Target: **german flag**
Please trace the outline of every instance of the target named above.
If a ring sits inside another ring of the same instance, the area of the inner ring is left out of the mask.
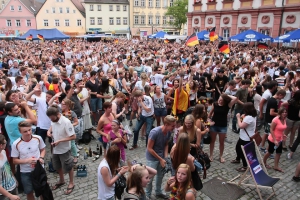
[[[165,38],[164,43],[169,43],[170,42],[167,38],[166,40]]]
[[[66,45],[66,42],[64,41],[62,41],[61,45],[64,46]]]
[[[31,33],[27,38],[26,36],[26,40],[32,41],[33,39],[33,37]]]
[[[44,41],[44,39],[43,35],[37,34],[37,38],[43,41]]]
[[[211,29],[210,30],[209,36],[210,40],[210,41],[214,41],[218,39],[218,35],[215,33],[216,27],[215,27]]]
[[[230,51],[229,46],[227,41],[221,41],[218,46],[220,52],[228,54],[229,52],[230,54]]]
[[[259,42],[257,46],[258,48],[259,49],[267,49],[268,47],[269,46],[265,43],[260,42],[260,44]]]
[[[194,46],[198,44],[199,44],[198,38],[196,33],[193,33],[188,39],[186,42],[186,46]]]
[[[116,38],[114,41],[115,44],[118,44],[119,42],[118,38],[117,40]]]

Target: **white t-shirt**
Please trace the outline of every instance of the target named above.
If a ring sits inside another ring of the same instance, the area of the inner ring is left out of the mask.
[[[73,68],[72,69],[73,63],[68,64],[70,65],[66,65],[67,76],[68,75],[69,77],[72,72]]]
[[[10,191],[11,191],[16,188],[16,181],[11,170],[6,154],[5,150],[3,150],[1,151],[2,157],[2,159],[0,159],[0,183],[2,187],[4,187],[5,190]],[[0,197],[2,196],[1,194]]]
[[[152,68],[149,66],[144,66],[144,72],[148,75],[152,73]]]
[[[143,87],[142,82],[143,81],[137,81],[135,85],[135,87],[139,90],[143,91],[144,93],[144,87],[145,86],[150,84],[147,82],[145,82],[145,84]]]
[[[255,134],[256,122],[256,117],[253,117],[249,115],[248,115],[244,117],[243,122],[244,122],[249,125],[246,127],[247,133],[248,131],[249,137],[247,134],[244,129],[240,129],[240,139],[242,139],[244,141],[250,141],[249,135],[251,137]]]
[[[164,77],[164,75],[160,74],[155,74],[154,77],[154,82],[156,85],[161,87],[161,89],[163,85],[162,81]]]
[[[75,134],[74,128],[70,120],[62,115],[61,115],[59,120],[57,121],[59,122],[51,122],[52,130],[52,134],[54,141],[54,142],[62,139],[70,137]],[[61,142],[53,148],[53,154],[63,154],[70,150],[71,148],[70,141],[66,141],[68,142]]]
[[[65,59],[68,59],[69,58],[70,60],[73,53],[72,51],[68,52],[69,51],[64,51]]]
[[[36,99],[34,98],[39,98],[46,99],[46,93],[44,92],[42,92],[40,96],[36,96],[34,93],[31,98]],[[36,104],[32,103],[34,102],[27,101],[27,105],[29,106],[33,106],[32,107],[33,110],[37,110],[37,108]]]
[[[254,102],[254,105],[255,109],[259,111],[259,106],[262,96],[260,96],[260,95],[256,93],[253,98]]]
[[[269,98],[270,99],[272,96],[272,94],[268,88],[263,94],[262,97],[263,100],[264,98],[267,102]],[[266,101],[263,107],[263,113],[267,112],[266,111],[267,103]]]
[[[105,184],[101,173],[101,169],[104,167],[106,167],[108,169],[110,178],[111,179],[113,178],[112,175],[111,171],[107,162],[106,159],[103,159],[100,163],[97,171],[98,179],[98,200],[102,200],[109,199],[114,196],[115,192],[115,184],[114,184],[110,187],[109,187]]]
[[[37,135],[32,135],[32,137],[30,141],[26,142],[20,138],[19,138],[13,142],[12,146],[11,157],[15,158],[24,159],[31,158],[33,157],[37,159],[40,157],[40,150],[44,149],[46,145],[41,137]],[[27,163],[25,164],[20,164],[20,171],[23,172],[30,172],[34,170],[35,169],[30,166],[32,165]]]
[[[36,100],[35,105],[36,103],[37,109],[37,127],[38,127],[42,129],[48,130],[49,129],[51,125],[51,121],[49,117],[46,114],[48,107],[48,106],[46,102],[46,98],[35,98]]]
[[[153,101],[151,97],[144,95],[143,98],[143,102],[147,108],[151,108],[151,111],[150,112],[146,112],[140,104],[141,103],[138,103],[142,110],[141,114],[146,117],[152,116],[154,114],[154,110]]]

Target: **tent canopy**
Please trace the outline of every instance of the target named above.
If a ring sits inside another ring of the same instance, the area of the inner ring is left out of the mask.
[[[149,36],[149,38],[164,38],[165,36],[166,34],[167,36],[167,33],[163,31],[160,31],[154,34]]]
[[[229,38],[230,41],[241,42],[253,42],[260,41],[271,40],[272,38],[270,36],[262,34],[262,33],[256,31],[249,29],[251,30],[248,30],[236,35]]]
[[[205,30],[202,31],[197,33],[198,40],[210,40],[209,35],[209,31]],[[217,37],[222,40],[224,39],[220,36]]]
[[[39,34],[43,36],[45,40],[57,40],[70,39],[70,36],[64,34],[55,28],[53,29],[31,29],[25,33],[25,34],[20,37],[15,38],[15,39],[20,40],[26,40],[27,37],[31,35],[32,35],[34,41],[35,40],[40,40],[37,38],[37,34]]]
[[[282,42],[286,43],[293,42],[300,42],[300,29],[296,29],[298,30],[295,30],[281,36],[277,37],[273,39],[273,42]]]

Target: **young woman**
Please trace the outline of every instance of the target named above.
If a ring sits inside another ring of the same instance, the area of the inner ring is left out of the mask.
[[[195,157],[197,157],[197,147],[200,147],[201,139],[201,131],[200,129],[196,127],[194,117],[191,115],[187,115],[184,120],[184,122],[183,126],[179,128],[179,135],[185,133],[187,133],[188,134],[191,148],[190,149],[190,154]],[[208,132],[208,129],[207,130]]]
[[[257,112],[257,116],[259,116],[260,115],[259,110],[259,106],[262,96],[262,86],[260,85],[258,85],[255,87],[253,99],[254,101],[254,106]],[[262,126],[262,123],[259,117],[257,117],[256,120],[257,120],[256,122],[257,130],[260,130]]]
[[[124,192],[122,199],[125,200],[142,200],[146,199],[146,197],[145,192],[143,188],[149,183],[151,178],[152,178],[156,175],[157,171],[154,169],[150,167],[146,166],[142,164],[136,164],[131,167],[130,172],[131,172],[127,179],[127,187]]]
[[[231,163],[239,164],[240,163],[240,159],[242,159],[243,165],[244,166],[237,169],[236,170],[240,172],[243,172],[247,170],[247,163],[242,150],[241,145],[245,145],[251,142],[250,136],[251,137],[255,134],[256,124],[256,119],[257,113],[252,102],[248,102],[243,105],[243,113],[244,113],[241,117],[239,112],[236,116],[239,128],[240,128],[239,136],[239,140],[237,141],[235,150],[237,155],[236,159],[231,161]]]
[[[115,198],[115,183],[121,175],[123,175],[128,171],[128,167],[126,166],[119,168],[120,156],[120,150],[118,146],[114,145],[109,148],[105,157],[100,163],[98,169],[98,199],[101,200],[103,199],[108,200],[114,200]],[[120,169],[119,172],[116,170]]]
[[[154,91],[153,100],[154,112],[157,123],[157,126],[160,126],[161,122],[161,117],[163,122],[164,120],[164,119],[167,114],[167,110],[166,105],[167,97],[161,90],[160,86],[155,86]]]
[[[196,81],[190,80],[188,84],[186,84],[188,92],[189,92],[189,96],[190,106],[195,106],[197,103],[197,94],[198,86]],[[205,92],[204,93],[205,95]]]
[[[118,119],[121,123],[123,120],[123,116],[122,116],[125,112],[124,101],[126,97],[122,92],[118,92],[114,97],[112,101],[112,112],[115,116],[117,120]]]
[[[271,133],[268,137],[268,144],[269,142],[268,151],[263,158],[263,162],[265,163],[266,168],[270,169],[271,168],[266,162],[270,155],[274,153],[274,152],[276,148],[276,153],[274,161],[274,170],[283,173],[285,172],[278,166],[280,157],[282,152],[282,141],[287,139],[286,138],[285,134],[284,136],[284,131],[286,128],[286,122],[287,112],[285,107],[281,107],[278,111],[278,116],[273,119],[270,128],[270,133]]]
[[[219,150],[220,154],[219,157],[219,161],[222,163],[226,162],[225,161],[224,157],[223,159],[224,146],[227,130],[227,117],[228,113],[232,106],[236,103],[237,99],[236,97],[224,94],[222,94],[219,98],[217,102],[214,103],[208,116],[208,119],[212,117],[212,121],[216,123],[212,126],[210,126],[211,143],[210,144],[210,160],[213,161],[213,153],[217,134],[219,137],[219,144],[220,142]]]
[[[176,172],[176,176],[174,177],[169,178],[165,187],[165,191],[171,191],[170,198],[168,199],[173,200],[195,200],[196,198],[196,192],[194,188],[192,188],[192,184],[191,171],[189,165],[185,164],[180,164]]]
[[[103,98],[104,100],[104,102],[111,102],[111,99],[112,101],[114,94],[113,96],[113,91],[112,87],[109,83],[109,79],[105,78],[102,78],[102,83],[99,88],[99,93],[97,94],[97,98]]]
[[[120,130],[120,122],[117,120],[113,120],[111,124],[111,126],[112,130],[109,133],[109,137],[112,145],[114,144],[118,146],[121,152],[121,159],[124,161],[126,161],[125,148],[127,141],[127,137],[126,132],[125,134],[121,128]]]

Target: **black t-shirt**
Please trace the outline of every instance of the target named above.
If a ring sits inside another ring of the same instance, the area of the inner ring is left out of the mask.
[[[214,113],[212,119],[215,123],[214,125],[216,126],[223,127],[227,127],[227,118],[228,112],[230,109],[227,105],[221,106],[218,105],[218,103],[214,103]]]
[[[300,120],[299,115],[299,110],[300,108],[293,105],[294,104],[289,104],[288,107],[288,115],[287,117],[289,120],[298,121]]]
[[[73,110],[76,114],[78,118],[81,118],[82,114],[82,106],[79,99],[78,98],[77,94],[74,92],[75,93],[71,96],[70,100],[74,102],[74,108]]]
[[[98,92],[99,86],[99,81],[97,80],[95,80],[95,85],[94,82],[93,84],[90,80],[86,82],[85,87],[91,90],[91,92]],[[93,94],[91,94],[91,98],[97,98],[97,96]]]
[[[278,102],[274,97],[270,97],[272,98],[268,99],[267,104],[265,116],[265,122],[267,123],[271,123],[273,119],[274,118],[277,116],[271,116],[270,114],[270,110],[273,109],[274,109],[274,112],[278,112]]]
[[[217,84],[215,85],[219,87],[221,93],[222,91],[223,90],[225,86],[228,81],[228,77],[224,75],[222,76],[224,77],[221,77],[217,75],[214,80],[214,83]]]

